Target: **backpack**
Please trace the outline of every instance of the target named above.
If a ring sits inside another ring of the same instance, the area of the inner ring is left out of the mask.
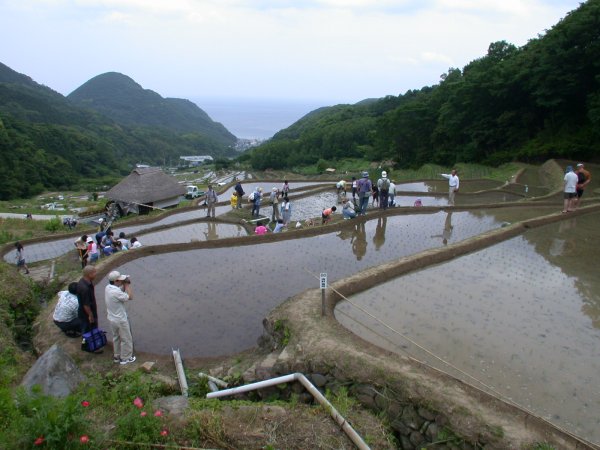
[[[248,200],[253,201],[254,201],[255,197],[255,192],[253,192],[249,195]]]
[[[383,178],[382,181],[381,189],[384,190],[389,190],[390,184],[390,180],[387,178]]]

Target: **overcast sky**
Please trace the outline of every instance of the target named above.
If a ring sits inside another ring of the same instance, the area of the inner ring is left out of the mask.
[[[98,74],[113,70],[128,75],[145,88],[153,90],[165,97],[188,97],[295,99],[354,103],[365,98],[395,95],[437,83],[441,74],[453,67],[461,68],[472,60],[485,55],[490,42],[505,40],[519,46],[550,28],[580,3],[575,0],[198,0],[0,0],[0,62],[65,95]]]

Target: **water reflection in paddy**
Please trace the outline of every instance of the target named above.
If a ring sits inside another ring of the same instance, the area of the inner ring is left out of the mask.
[[[426,348],[500,391],[506,396],[583,436],[596,441],[600,440],[600,394],[597,383],[600,366],[600,283],[595,263],[600,245],[600,231],[597,226],[600,216],[596,214],[572,219],[527,232],[522,236],[452,261],[392,280],[350,299]],[[364,338],[392,351],[410,350],[411,354],[441,368],[439,363],[351,306],[345,301],[336,307],[336,316],[343,325]],[[441,367],[461,378],[465,378],[448,367]]]
[[[309,238],[239,247],[197,250],[150,256],[126,263],[117,270],[132,275],[137,299],[129,305],[138,350],[159,353],[168,353],[172,347],[180,347],[186,356],[211,356],[236,352],[251,347],[262,332],[261,321],[268,312],[287,298],[311,287],[318,287],[318,281],[306,271],[315,273],[326,272],[332,281],[352,274],[365,268],[442,245],[445,238],[452,243],[500,226],[503,222],[490,213],[477,216],[469,212],[457,212],[450,214],[440,213],[374,219],[367,222],[348,222],[349,226],[346,230]],[[99,309],[104,310],[103,291],[106,279],[97,288]],[[447,232],[449,216],[453,228]],[[532,216],[537,213],[528,208]]]
[[[448,180],[444,179],[438,180],[429,180],[420,182],[400,183],[396,183],[396,191],[413,192],[446,193],[448,193]],[[491,180],[465,180],[460,182],[460,192],[475,192],[499,188],[503,183]]]
[[[139,239],[145,246],[178,243],[183,243],[195,241],[203,241],[231,237],[246,236],[247,234],[244,228],[239,225],[210,222],[200,222],[167,229],[146,234]]]

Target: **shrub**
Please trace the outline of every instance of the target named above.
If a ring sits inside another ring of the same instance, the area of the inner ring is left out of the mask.
[[[56,216],[51,219],[47,221],[44,228],[48,231],[53,232],[57,231],[62,229],[62,223],[61,219],[57,216]]]

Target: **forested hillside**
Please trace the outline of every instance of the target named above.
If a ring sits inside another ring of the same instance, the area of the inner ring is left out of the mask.
[[[180,130],[146,124],[122,123],[100,113],[77,105],[63,96],[0,63],[0,157],[2,161],[0,168],[0,200],[31,196],[48,189],[68,189],[77,186],[87,187],[97,184],[95,180],[105,176],[117,177],[128,173],[137,161],[152,164],[176,163],[180,156],[194,154],[209,154],[215,157],[230,156],[237,154],[227,143],[231,141],[231,135],[224,128],[218,132],[225,136],[218,140],[206,134],[201,126]],[[169,99],[178,112],[175,119],[171,119],[168,113],[163,115],[165,122],[176,121],[182,117],[197,117],[188,123],[203,117],[204,112],[185,100]],[[137,104],[130,102],[128,107],[135,111]],[[217,129],[223,128],[220,124],[216,124]]]
[[[287,129],[280,132],[252,153],[251,162],[254,168],[285,168],[316,163],[320,158],[333,162],[337,159],[350,156],[372,160],[393,159],[402,167],[415,167],[430,162],[446,165],[462,162],[476,162],[494,165],[513,160],[540,161],[554,156],[591,160],[598,159],[600,140],[600,0],[589,0],[569,14],[549,31],[520,48],[503,41],[490,44],[487,55],[470,63],[462,69],[450,68],[437,85],[407,92],[403,95],[320,109],[311,113]]]
[[[236,137],[227,130],[222,124],[215,122],[201,109],[193,103],[185,99],[163,98],[156,92],[143,88],[132,79],[120,73],[111,72],[96,76],[68,95],[67,98],[80,106],[92,109],[109,117],[119,123],[130,125],[139,125],[165,128],[180,133],[200,133],[212,139],[225,145],[233,145],[236,141]]]

